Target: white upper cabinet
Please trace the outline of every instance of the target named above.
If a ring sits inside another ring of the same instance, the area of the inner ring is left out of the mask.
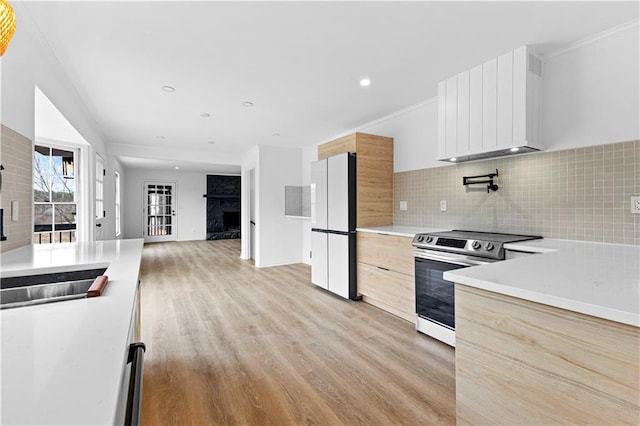
[[[527,45],[493,59],[441,82],[438,86],[438,159],[444,161],[465,161],[544,149],[540,136],[540,94],[542,78],[542,61]]]

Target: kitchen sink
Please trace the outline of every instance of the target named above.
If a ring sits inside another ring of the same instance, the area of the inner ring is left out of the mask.
[[[91,270],[72,271],[56,273],[4,278],[0,281],[0,309],[4,309],[83,298],[100,295],[107,281],[107,277],[102,275],[106,269],[93,269]]]

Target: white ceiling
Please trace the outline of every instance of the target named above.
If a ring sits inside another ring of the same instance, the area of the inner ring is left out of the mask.
[[[237,166],[243,152],[255,144],[305,147],[436,95],[437,81],[527,43],[543,54],[638,17],[638,2],[402,2],[117,2],[37,2],[24,5],[101,127],[107,143],[201,151],[203,163],[219,163],[215,153],[231,154]],[[363,89],[357,82],[365,76],[372,79],[372,86]],[[141,161],[123,157],[125,164],[139,166]],[[160,90],[163,84],[177,88],[173,94]],[[244,100],[254,102],[252,109],[241,106]],[[200,113],[209,113],[211,118],[201,118]]]

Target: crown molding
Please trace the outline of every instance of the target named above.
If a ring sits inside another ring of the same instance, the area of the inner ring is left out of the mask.
[[[361,131],[365,128],[373,126],[405,114],[412,111],[434,102],[437,102],[437,96],[433,97],[425,100],[402,109],[391,113],[360,125],[351,129],[323,140],[311,146],[316,146],[342,137],[356,132]]]
[[[571,43],[561,48],[543,55],[542,54],[544,60],[558,56],[595,42],[601,40],[639,25],[640,20],[638,18],[601,32]]]

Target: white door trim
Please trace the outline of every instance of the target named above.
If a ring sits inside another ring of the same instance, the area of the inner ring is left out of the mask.
[[[142,221],[143,235],[145,242],[158,242],[177,241],[178,229],[178,225],[177,208],[178,202],[177,185],[177,181],[153,180],[143,180],[142,203]],[[171,207],[172,211],[171,217],[173,218],[171,222],[171,235],[148,236],[148,218],[147,191],[148,185],[168,185],[172,186],[172,191],[171,195],[172,199]]]

